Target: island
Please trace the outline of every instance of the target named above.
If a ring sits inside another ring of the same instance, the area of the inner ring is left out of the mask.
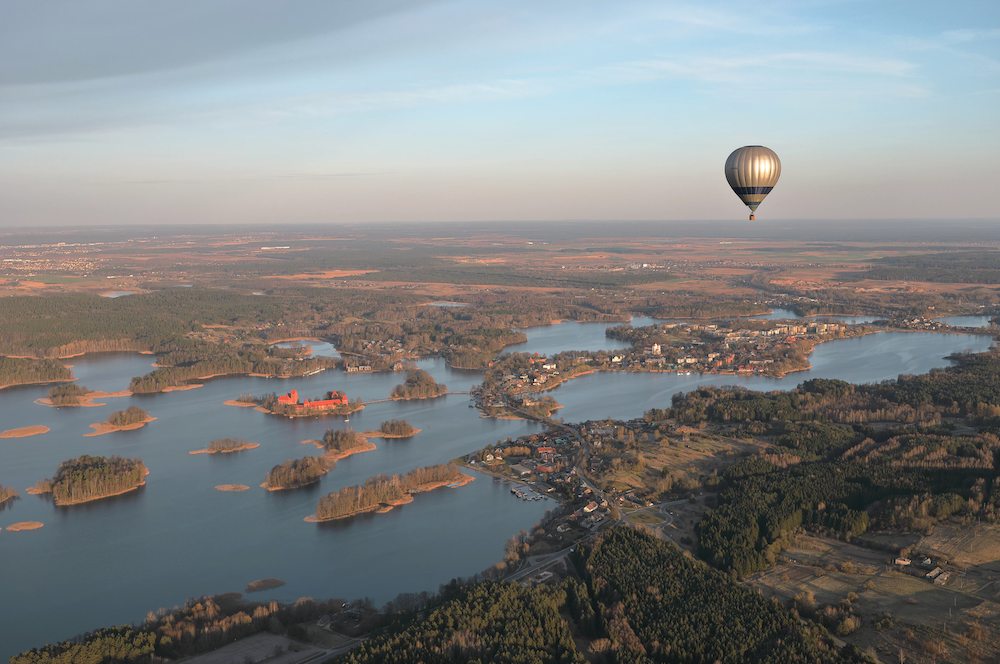
[[[302,441],[303,444],[312,444],[319,448],[326,450],[326,458],[334,461],[345,458],[354,454],[375,450],[376,446],[370,442],[361,434],[355,432],[353,428],[349,427],[345,429],[328,429],[321,441],[313,440]]]
[[[248,490],[251,488],[247,485],[237,484],[226,484],[224,485],[217,485],[214,489],[225,492],[240,492]]]
[[[49,428],[43,425],[32,426],[6,430],[0,433],[0,438],[19,438],[42,434],[49,432]]]
[[[383,421],[377,431],[368,430],[360,434],[367,438],[406,438],[414,436],[422,430],[417,429],[408,423],[405,419],[401,420],[392,419],[391,421]]]
[[[192,455],[201,454],[206,454],[229,453],[258,448],[260,443],[253,443],[241,438],[225,438],[211,441],[205,449],[191,451],[188,453]]]
[[[135,406],[129,406],[126,410],[113,412],[106,421],[90,425],[95,431],[84,436],[91,437],[113,432],[131,430],[139,428],[156,419],[150,416],[148,412]]]
[[[27,522],[20,522],[9,525],[6,529],[12,532],[32,530],[36,530],[42,528],[44,524],[42,522],[32,521]]]
[[[319,480],[321,476],[336,467],[336,462],[324,457],[307,456],[297,460],[289,460],[279,465],[274,466],[267,474],[265,482],[261,486],[269,491],[288,490],[306,486]]]
[[[291,390],[288,394],[279,396],[274,393],[260,397],[246,396],[241,395],[238,401],[226,403],[232,405],[241,405],[253,400],[256,404],[256,410],[291,418],[324,415],[348,415],[364,408],[361,398],[357,398],[354,402],[350,402],[345,392],[334,390],[326,392],[323,396],[312,399],[306,398],[300,403],[298,390]]]
[[[456,464],[450,463],[414,469],[403,475],[380,475],[369,479],[362,485],[349,486],[320,498],[317,504],[317,513],[306,518],[306,522],[321,522],[345,518],[372,511],[383,513],[389,511],[394,507],[412,502],[414,494],[432,490],[445,486],[454,487],[462,486],[474,480],[474,478],[461,472]]]
[[[285,581],[277,578],[269,578],[265,579],[257,580],[247,585],[244,592],[249,593],[258,592],[275,588],[285,585]]]
[[[101,499],[125,493],[145,484],[145,477],[149,473],[141,459],[124,458],[120,456],[102,457],[84,455],[61,463],[54,477],[40,481],[27,491],[31,495],[52,494],[56,505],[65,506]]]
[[[95,391],[85,387],[74,384],[66,384],[53,387],[48,392],[46,397],[35,400],[36,404],[54,407],[95,407],[107,405],[103,403],[94,403],[98,399],[124,397],[131,396],[132,392],[125,390],[109,393],[101,391]]]
[[[427,372],[421,369],[413,369],[408,371],[404,383],[395,386],[391,392],[391,398],[395,400],[403,400],[432,398],[440,396],[447,391],[447,386],[442,383],[436,383],[433,377]]]

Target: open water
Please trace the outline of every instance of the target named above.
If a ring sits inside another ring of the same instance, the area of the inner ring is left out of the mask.
[[[380,604],[402,592],[432,591],[455,576],[468,576],[502,559],[504,541],[517,531],[530,528],[553,502],[523,502],[484,474],[465,487],[419,494],[413,503],[385,513],[325,524],[304,523],[320,496],[380,473],[401,473],[416,467],[444,462],[502,439],[539,430],[533,422],[483,419],[462,394],[430,400],[373,404],[349,418],[284,419],[222,403],[243,393],[285,392],[294,388],[307,397],[342,388],[350,398],[381,399],[404,377],[399,373],[349,374],[333,371],[298,379],[217,378],[194,390],[104,400],[105,407],[57,409],[35,404],[49,386],[29,386],[0,390],[0,430],[44,424],[50,433],[21,439],[0,439],[0,484],[22,489],[22,497],[0,513],[0,527],[27,520],[45,523],[40,531],[0,532],[0,658],[102,626],[141,621],[147,611],[182,604],[187,597],[239,590],[258,578],[279,577],[287,585],[248,597],[289,601],[301,597],[370,597]],[[963,350],[985,351],[990,337],[923,333],[882,333],[820,344],[811,357],[813,369],[780,379],[710,375],[600,373],[577,378],[551,393],[566,407],[557,413],[568,421],[605,417],[636,418],[650,407],[667,407],[672,394],[703,384],[739,384],[758,389],[785,389],[818,375],[865,383],[947,365],[944,355]],[[412,439],[373,440],[378,449],[344,459],[314,487],[288,492],[267,492],[258,488],[271,466],[317,451],[301,440],[320,437],[328,427],[374,428],[387,419],[404,418],[423,431]],[[23,494],[37,480],[52,476],[61,461],[83,454],[142,457],[151,472],[144,487],[121,496],[70,507],[55,507],[49,498]],[[127,388],[130,378],[148,372],[154,357],[140,354],[94,354],[67,360],[82,386],[110,392]],[[527,330],[529,341],[511,349],[549,354],[560,350],[616,348],[619,342],[605,338],[603,323],[565,323]],[[91,425],[134,403],[158,419],[137,430],[87,438]],[[479,382],[479,372],[450,369],[441,359],[417,363],[452,390],[466,390]],[[239,436],[262,445],[257,449],[226,455],[188,455],[213,439]],[[218,484],[249,484],[249,491],[231,494],[213,489]],[[302,341],[324,356],[337,352],[328,344]]]

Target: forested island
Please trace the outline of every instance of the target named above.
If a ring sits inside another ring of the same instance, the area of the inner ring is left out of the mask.
[[[435,489],[447,485],[464,485],[474,478],[462,473],[456,465],[449,463],[415,469],[403,475],[381,475],[368,479],[364,484],[347,487],[323,497],[318,501],[316,514],[305,520],[312,522],[318,522],[344,518],[371,511],[388,511],[393,507],[409,503],[413,500],[412,494]]]
[[[336,462],[324,456],[317,457],[311,456],[306,456],[300,459],[287,461],[282,464],[274,466],[267,474],[265,482],[260,486],[270,491],[294,489],[311,484],[317,481],[326,473],[336,467]]]
[[[61,463],[54,477],[37,482],[28,492],[36,495],[52,493],[56,505],[70,505],[118,495],[132,490],[144,484],[148,471],[141,459],[124,458],[119,456],[99,457],[84,455]]]
[[[400,420],[393,419],[389,421],[383,421],[377,431],[365,431],[362,435],[368,438],[373,438],[377,437],[386,438],[406,438],[414,436],[422,430],[415,428],[404,419]]]
[[[261,445],[258,443],[253,443],[241,438],[226,438],[211,441],[205,449],[192,451],[188,454],[205,454],[230,453],[244,450],[255,449]]]
[[[391,392],[391,399],[405,400],[437,397],[447,391],[447,386],[442,383],[436,383],[433,377],[427,372],[421,369],[413,369],[408,372],[404,383],[395,386]]]
[[[93,391],[83,386],[72,383],[63,385],[55,386],[48,391],[47,396],[52,406],[77,406],[81,404],[84,397]]]
[[[354,454],[369,451],[376,449],[375,445],[367,440],[363,435],[358,433],[353,428],[349,427],[344,429],[328,429],[320,441],[311,440],[303,441],[305,443],[311,443],[326,451],[326,456],[331,460],[338,460]]]
[[[150,416],[148,412],[135,406],[129,406],[126,410],[113,412],[105,422],[90,425],[96,430],[86,436],[95,436],[116,431],[123,431],[139,428],[156,419]]]
[[[45,383],[72,380],[73,376],[71,370],[56,360],[8,357],[0,356],[0,389],[14,385]]]

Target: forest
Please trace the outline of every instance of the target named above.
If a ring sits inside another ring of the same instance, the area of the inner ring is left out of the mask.
[[[13,385],[73,380],[72,371],[58,361],[52,360],[5,357],[0,356],[0,387]],[[3,300],[12,298],[0,298],[0,306]]]
[[[47,398],[56,406],[80,405],[82,397],[91,392],[88,388],[74,383],[68,383],[51,388],[47,394]]]
[[[447,391],[447,386],[442,383],[436,383],[433,377],[427,372],[421,369],[413,369],[408,372],[404,383],[392,388],[391,395],[392,399],[404,400],[422,398],[435,397]]]
[[[803,625],[777,601],[766,599],[753,589],[734,582],[729,576],[683,554],[673,545],[636,528],[613,528],[578,555],[586,584],[570,583],[569,611],[585,633],[598,638],[591,643],[590,652],[608,662],[675,662],[689,664],[780,664],[796,662],[824,663],[868,661],[852,646],[838,653],[825,630],[811,623]]]
[[[149,419],[149,412],[136,406],[130,406],[123,411],[116,411],[110,414],[106,422],[109,425],[115,427],[124,427],[145,422]]]
[[[859,274],[859,278],[878,280],[890,280],[982,284],[1000,284],[1000,254],[995,251],[964,251],[897,256],[877,259],[871,269]]]
[[[868,531],[873,517],[881,527],[912,526],[922,528],[951,515],[995,521],[1000,515],[1000,487],[993,477],[1000,450],[1000,410],[995,406],[1000,396],[1000,353],[956,356],[957,365],[920,376],[900,376],[899,380],[856,386],[837,380],[809,380],[790,392],[759,393],[740,389],[701,388],[686,395],[676,395],[671,410],[647,413],[649,421],[668,415],[688,423],[711,421],[735,426],[735,434],[770,436],[773,444],[766,454],[742,460],[726,469],[718,509],[708,512],[698,526],[700,557],[741,577],[772,566],[789,532],[801,527],[838,536],[856,536]],[[978,432],[954,437],[952,417],[964,417],[984,428]],[[894,422],[896,426],[869,426],[874,423]]]
[[[318,481],[322,475],[336,467],[336,463],[323,457],[306,456],[296,460],[288,460],[282,464],[274,466],[267,474],[265,483],[269,490],[286,490],[298,488]]]
[[[379,428],[379,432],[390,436],[401,437],[407,437],[413,435],[416,430],[406,419],[399,420],[393,419],[389,421],[383,421]]]
[[[62,462],[53,478],[39,481],[32,490],[36,493],[51,493],[57,505],[65,505],[103,498],[125,492],[144,484],[147,470],[141,459],[124,458],[119,456],[101,457],[83,455],[76,458]]]
[[[423,622],[414,621],[403,629],[370,640],[345,655],[341,661],[345,664],[469,664],[482,662],[520,664],[584,664],[585,660],[576,648],[568,625],[559,614],[566,602],[566,593],[560,588],[540,587],[524,588],[517,584],[498,583],[477,585],[456,589],[453,598],[429,613]]]
[[[457,480],[462,475],[458,467],[450,463],[414,469],[403,475],[381,475],[370,478],[362,485],[349,486],[320,498],[317,505],[316,519],[321,521],[340,518],[377,508],[381,505],[389,505],[405,499],[408,494],[429,485]]]
[[[320,442],[328,454],[336,455],[347,452],[356,448],[366,446],[367,442],[366,438],[357,432],[352,427],[348,427],[344,429],[328,429]]]

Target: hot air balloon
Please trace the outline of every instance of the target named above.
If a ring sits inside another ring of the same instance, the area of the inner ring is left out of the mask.
[[[728,183],[737,195],[751,210],[750,220],[755,220],[754,213],[759,205],[776,184],[780,175],[781,165],[775,152],[763,146],[745,146],[734,151],[726,161],[725,172]]]

